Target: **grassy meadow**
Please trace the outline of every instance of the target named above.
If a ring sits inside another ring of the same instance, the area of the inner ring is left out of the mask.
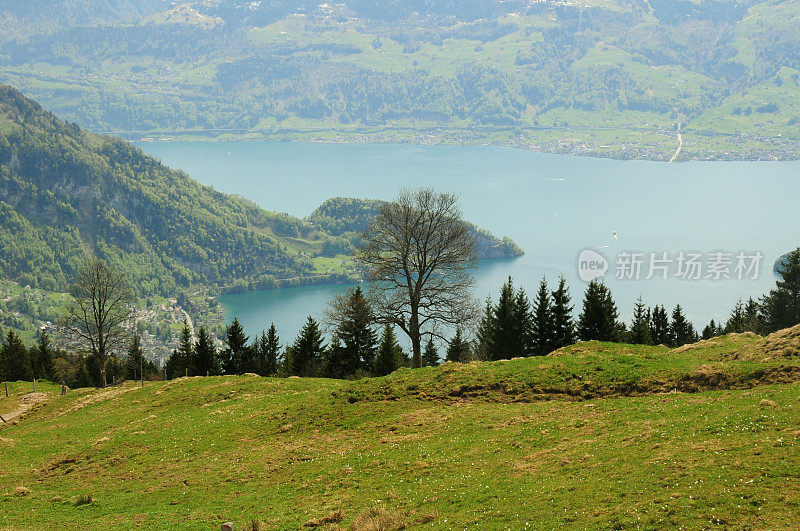
[[[47,399],[0,427],[0,529],[79,527],[171,529],[175,527],[209,529],[231,520],[238,529],[395,529],[419,527],[432,529],[679,528],[796,529],[800,523],[800,394],[798,352],[799,327],[763,338],[751,334],[727,336],[677,349],[588,342],[542,357],[398,371],[389,376],[351,382],[320,379],[237,377],[184,378],[168,382],[130,382],[104,390],[78,389],[59,397],[57,386],[41,386]],[[11,383],[9,399],[0,397],[0,414],[18,408],[31,383]]]

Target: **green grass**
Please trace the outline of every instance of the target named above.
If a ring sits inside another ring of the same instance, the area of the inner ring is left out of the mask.
[[[384,378],[351,382],[316,379],[275,379],[250,376],[182,379],[166,383],[130,384],[106,390],[75,390],[65,397],[51,396],[48,403],[12,425],[0,427],[0,528],[94,527],[209,528],[231,520],[241,529],[257,519],[265,528],[294,529],[327,516],[343,528],[368,529],[366,519],[382,520],[384,529],[421,526],[434,529],[613,528],[796,528],[800,522],[800,463],[797,459],[800,433],[800,385],[796,382],[768,385],[754,377],[739,388],[722,378],[716,389],[693,393],[665,392],[655,385],[646,393],[587,400],[551,392],[550,401],[493,391],[491,382],[548,382],[557,388],[577,377],[607,382],[639,377],[650,383],[695,371],[699,364],[712,364],[724,373],[753,375],[757,364],[797,366],[796,355],[768,348],[797,348],[792,337],[767,340],[742,335],[677,351],[610,344],[580,344],[557,356],[399,372]],[[367,397],[386,388],[398,390],[391,400],[347,400],[355,392]],[[470,382],[473,393],[425,395],[419,390],[452,389]],[[614,377],[595,377],[597,366]]]

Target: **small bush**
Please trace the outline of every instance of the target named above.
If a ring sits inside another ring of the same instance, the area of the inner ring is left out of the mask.
[[[73,506],[80,506],[90,504],[93,502],[93,494],[89,493],[85,493],[87,494],[82,494],[77,496],[73,501]]]
[[[384,508],[371,508],[359,515],[353,522],[350,528],[351,531],[392,531],[405,529],[407,525],[405,514],[398,512],[390,511]]]

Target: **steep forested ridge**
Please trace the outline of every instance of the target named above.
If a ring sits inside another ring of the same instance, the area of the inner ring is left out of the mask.
[[[240,290],[304,282],[342,279],[342,271],[322,275],[314,270],[313,257],[348,252],[356,235],[330,231],[334,226],[267,211],[245,199],[220,193],[193,180],[183,172],[172,170],[128,143],[117,138],[92,134],[73,124],[63,122],[11,87],[0,86],[0,277],[49,290],[64,290],[84,253],[93,252],[124,269],[141,294],[171,294],[176,287],[199,283]],[[488,243],[495,246],[501,242],[484,234]],[[518,253],[513,245],[506,256]],[[353,215],[346,210],[340,213],[347,218]],[[495,251],[483,257],[499,256]]]

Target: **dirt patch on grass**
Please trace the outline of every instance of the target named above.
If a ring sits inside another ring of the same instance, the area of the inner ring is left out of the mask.
[[[38,404],[42,404],[47,401],[48,397],[47,393],[38,392],[34,393],[29,393],[20,397],[19,401],[20,403],[19,407],[7,413],[2,414],[2,419],[7,423],[15,419],[18,419],[32,410]],[[0,426],[2,426],[3,422],[0,422]]]
[[[304,527],[320,527],[325,526],[329,524],[335,524],[341,522],[344,518],[344,511],[340,510],[331,511],[325,516],[316,519],[312,519],[308,521],[304,524]]]
[[[409,520],[408,516],[404,513],[383,508],[372,508],[363,512],[354,520],[349,529],[352,531],[392,531],[404,529],[414,522]]]
[[[133,386],[120,387],[115,387],[97,390],[78,399],[70,408],[65,411],[69,412],[74,412],[90,405],[104,401],[113,399],[137,388]]]

